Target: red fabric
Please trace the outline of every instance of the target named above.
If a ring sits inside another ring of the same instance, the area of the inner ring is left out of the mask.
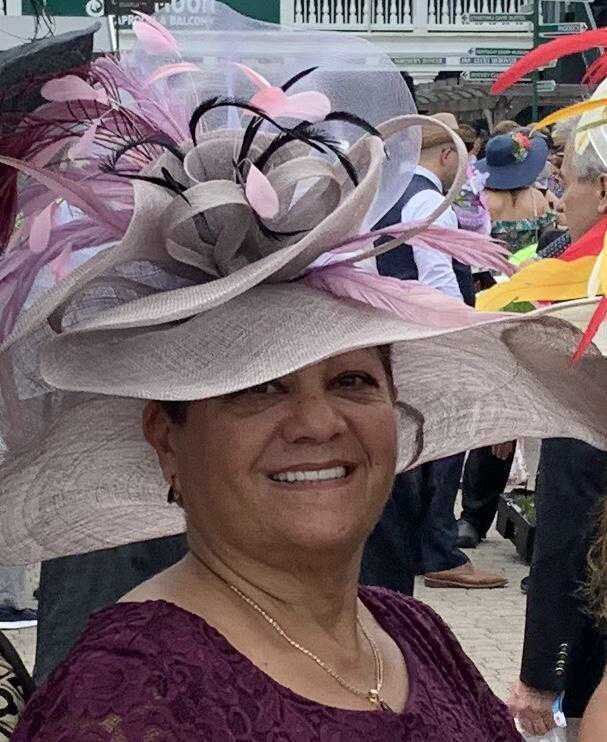
[[[603,297],[596,309],[572,358],[572,363],[577,363],[582,357],[594,338],[600,326],[607,316],[607,298]]]
[[[502,93],[530,72],[537,70],[550,62],[572,54],[581,52],[598,47],[607,47],[607,28],[601,28],[581,33],[573,34],[557,38],[534,49],[526,54],[509,68],[499,75],[493,85],[491,92],[496,95]]]
[[[605,234],[607,231],[607,217],[603,217],[585,234],[578,240],[572,244],[560,255],[558,259],[566,261],[571,261],[588,256],[597,256],[600,252],[603,246]]]

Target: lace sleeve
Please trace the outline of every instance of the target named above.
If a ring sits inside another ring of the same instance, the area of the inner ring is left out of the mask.
[[[166,680],[157,668],[157,663],[153,655],[131,650],[123,646],[115,650],[102,650],[81,646],[52,674],[46,685],[36,692],[28,704],[13,736],[14,742],[107,742],[139,742],[146,739],[155,739],[171,729],[164,724],[168,720],[167,707],[170,699]]]

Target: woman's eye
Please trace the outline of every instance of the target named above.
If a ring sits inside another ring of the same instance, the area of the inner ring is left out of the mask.
[[[336,382],[338,388],[355,389],[378,388],[379,384],[375,378],[369,374],[365,373],[350,373],[339,376]]]
[[[263,395],[280,393],[284,391],[283,386],[278,382],[274,381],[270,381],[251,387],[242,391],[243,394],[248,394]]]

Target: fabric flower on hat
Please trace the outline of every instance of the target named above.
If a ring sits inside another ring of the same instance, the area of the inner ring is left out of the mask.
[[[531,141],[523,132],[516,132],[512,137],[513,146],[512,150],[514,158],[518,162],[523,162],[528,156],[531,146]]]

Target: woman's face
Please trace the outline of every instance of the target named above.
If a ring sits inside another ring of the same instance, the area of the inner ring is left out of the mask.
[[[377,349],[362,349],[337,356],[274,381],[233,394],[189,404],[184,424],[169,423],[167,450],[159,452],[165,474],[176,473],[190,528],[209,545],[220,539],[224,544],[250,554],[285,553],[280,547],[325,550],[354,549],[361,545],[379,518],[390,491],[396,467],[396,419],[391,385]]]

